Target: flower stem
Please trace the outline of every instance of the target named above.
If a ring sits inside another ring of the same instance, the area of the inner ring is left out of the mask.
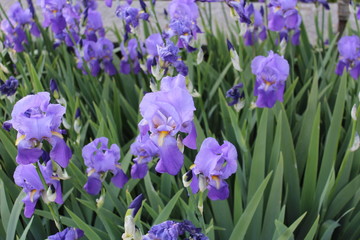
[[[61,222],[60,223],[60,218],[57,207],[52,203],[50,202],[51,203],[47,204],[48,207],[55,223],[55,224],[59,231],[63,230],[62,229]],[[48,188],[48,186],[46,182],[40,169],[40,164],[38,161],[36,164],[36,170],[39,176],[44,187],[44,191],[46,192]]]

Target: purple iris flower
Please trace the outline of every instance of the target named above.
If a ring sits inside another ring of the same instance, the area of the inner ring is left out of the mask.
[[[271,0],[269,4],[270,10],[268,18],[268,26],[269,30],[279,32],[280,34],[280,41],[283,39],[288,40],[288,31],[294,31],[294,34],[292,38],[292,43],[295,45],[299,44],[300,31],[301,17],[297,9],[296,8],[297,0]]]
[[[264,24],[263,19],[263,13],[264,15],[263,7],[261,7],[260,11],[254,8],[252,3],[248,8],[249,8],[253,9],[250,11],[249,17],[253,17],[254,20],[252,24],[248,24],[248,28],[246,32],[243,37],[244,37],[244,41],[245,45],[249,46],[254,44],[259,39],[263,41],[267,38],[267,30]]]
[[[18,2],[13,4],[10,8],[7,13],[9,20],[5,19],[1,21],[1,30],[5,32],[6,36],[5,37],[5,46],[13,49],[17,52],[22,52],[24,49],[23,43],[27,43],[27,38],[25,32],[25,27],[30,25],[30,30],[31,34],[37,37],[41,34],[35,23],[32,17],[32,15],[29,9],[24,10]]]
[[[111,171],[114,176],[112,178],[112,182],[117,188],[122,188],[128,179],[121,167],[118,161],[120,160],[120,148],[116,144],[112,144],[108,149],[108,139],[104,137],[96,139],[83,147],[82,152],[86,167],[87,165],[88,180],[84,187],[85,190],[90,194],[95,195],[99,193],[101,189],[102,185],[102,181],[105,179],[107,172]]]
[[[97,11],[89,9],[88,12],[87,22],[86,24],[85,33],[86,39],[92,41],[96,42],[98,38],[101,38],[105,36],[105,28],[104,30],[101,14]]]
[[[149,135],[150,134],[146,133],[143,135],[139,135],[136,139],[136,140],[131,146],[131,153],[137,157],[134,160],[133,158],[134,164],[131,169],[131,177],[137,179],[139,179],[144,178],[148,171],[148,164],[154,157],[158,156],[159,149],[157,145],[151,140]]]
[[[168,221],[166,221],[152,227],[151,228],[147,234],[147,235],[143,236],[143,240],[148,240],[167,239],[171,240],[176,239],[180,239],[178,238],[186,233],[190,234],[189,235],[189,239],[200,240],[208,240],[208,239],[205,235],[201,233],[201,228],[197,228],[193,225],[191,221],[186,220],[182,222]]]
[[[54,235],[49,236],[47,239],[50,240],[76,240],[84,236],[84,232],[82,230],[74,228],[69,227],[63,230],[64,231],[59,232]]]
[[[105,5],[110,8],[112,7],[112,0],[105,0]]]
[[[130,74],[131,70],[136,74],[141,70],[139,60],[139,54],[137,50],[138,48],[138,41],[135,39],[130,39],[127,44],[127,46],[125,49],[124,42],[121,43],[121,52],[123,57],[122,58],[120,64],[120,72],[124,74]]]
[[[191,170],[186,175],[189,181],[191,180],[190,186],[193,193],[197,193],[199,190],[204,191],[206,187],[209,191],[207,196],[212,200],[223,200],[229,197],[229,192],[228,185],[225,180],[237,171],[237,152],[235,146],[229,142],[225,141],[221,146],[214,138],[206,138],[203,142]]]
[[[235,1],[230,1],[229,4],[236,12],[239,16],[241,24],[242,23],[251,24],[251,21],[250,16],[253,12],[253,5],[251,4],[246,7],[246,1],[244,0],[239,1],[241,2]]]
[[[97,42],[97,46],[98,56],[102,61],[103,67],[105,72],[111,76],[117,73],[117,71],[112,61],[113,59],[113,51],[114,47],[112,41],[106,38],[100,38]]]
[[[193,116],[195,109],[193,100],[190,94],[185,87],[185,78],[181,76],[169,79],[166,81],[173,82],[166,85],[161,82],[161,91],[146,94],[140,104],[140,111],[143,118],[139,125],[140,132],[140,136],[146,139],[146,135],[150,130],[150,139],[158,148],[158,154],[160,159],[155,168],[157,172],[175,175],[180,171],[184,157],[177,141],[176,136],[179,132],[188,133],[188,134],[180,144],[181,146],[183,144],[192,149],[196,149],[196,129],[193,120]],[[153,153],[156,151],[147,151]]]
[[[145,40],[145,46],[147,54],[148,54],[147,59],[147,68],[148,72],[151,72],[151,65],[153,61],[154,58],[158,58],[159,57],[158,52],[158,47],[156,46],[161,46],[163,43],[161,35],[162,34],[156,33],[152,34]]]
[[[141,10],[140,10],[136,8],[132,7],[128,4],[123,4],[125,5],[120,5],[116,10],[116,14],[119,18],[124,20],[125,22],[125,26],[126,32],[132,32],[132,28],[136,28],[139,24],[139,20],[141,19],[147,21],[148,21],[149,17],[149,15],[146,11],[145,6],[142,12]]]
[[[79,43],[80,39],[80,28],[81,12],[80,5],[78,4],[73,5],[69,4],[63,9],[63,15],[67,24],[68,31],[64,30],[62,35],[66,44],[66,45],[71,47]]]
[[[60,179],[59,177],[53,169],[53,165],[52,161],[48,161],[45,166],[40,164],[40,170],[49,189],[46,192],[36,169],[33,164],[23,165],[18,165],[14,173],[14,177],[15,183],[19,186],[23,188],[23,190],[27,195],[23,200],[25,207],[24,213],[25,217],[29,218],[33,215],[37,201],[41,196],[45,202],[55,202],[59,204],[63,203]]]
[[[84,60],[87,62],[92,75],[95,76],[97,76],[101,68],[100,67],[100,63],[98,59],[97,49],[97,45],[96,42],[83,40],[83,44]]]
[[[360,63],[359,59],[360,55],[360,38],[357,36],[344,36],[339,40],[338,45],[338,49],[340,54],[339,61],[335,70],[336,74],[341,75],[342,75],[344,68],[346,68],[354,79],[358,78],[360,74]]]
[[[11,114],[12,119],[6,122],[11,124],[14,129],[18,131],[18,137],[16,141],[16,144],[18,148],[18,154],[15,160],[20,164],[28,164],[37,162],[42,153],[42,141],[46,140],[53,146],[49,156],[62,167],[66,168],[72,155],[70,148],[66,144],[62,135],[62,130],[59,129],[63,116],[65,112],[65,108],[59,104],[50,104],[50,94],[47,92],[41,92],[34,95],[29,95],[23,98],[16,103]]]
[[[172,0],[168,7],[168,12],[170,16],[171,20],[170,19],[169,29],[166,33],[167,37],[170,38],[174,36],[178,36],[178,42],[177,44],[179,48],[186,48],[188,52],[192,52],[197,50],[189,45],[192,39],[195,38],[196,40],[196,35],[201,32],[200,28],[197,26],[196,22],[199,15],[199,11],[197,5],[194,0]]]
[[[270,51],[267,57],[262,56],[258,56],[254,58],[251,65],[252,73],[256,75],[256,79],[254,91],[254,95],[258,97],[256,103],[257,107],[263,108],[265,107],[269,108],[273,107],[277,100],[278,101],[283,102],[283,97],[285,86],[285,82],[289,74],[289,65],[286,59],[281,56]]]
[[[196,21],[196,20],[199,16],[199,11],[197,5],[194,0],[173,0],[169,3],[168,8],[168,13],[171,18],[182,18],[184,17],[190,20]]]
[[[4,84],[0,79],[0,85],[1,83],[0,89],[0,93],[3,95],[11,96],[15,94],[19,84],[17,79],[15,77],[11,76]]]
[[[42,8],[44,17],[43,26],[46,27],[50,26],[54,34],[59,34],[63,32],[65,30],[66,26],[66,21],[63,15],[62,11],[64,7],[65,7],[67,3],[66,0],[41,0],[37,2],[41,7]]]
[[[105,72],[111,76],[117,73],[116,69],[112,61],[113,59],[113,43],[109,39],[105,38],[99,38],[96,42],[85,40],[83,40],[83,54],[84,54],[83,58],[88,65],[92,75],[97,76],[102,67]],[[78,68],[83,70],[84,74],[86,72],[83,68],[83,63],[82,58],[79,51],[77,49],[76,53],[78,62],[77,65]]]

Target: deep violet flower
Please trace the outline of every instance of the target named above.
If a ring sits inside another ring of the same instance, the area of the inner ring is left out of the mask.
[[[197,193],[199,190],[203,192],[206,188],[209,190],[208,197],[212,200],[223,200],[229,197],[229,192],[228,185],[225,180],[237,171],[237,151],[233,144],[225,140],[223,145],[219,145],[218,142],[213,138],[206,138],[203,142],[197,155],[194,164],[189,172],[185,174],[184,178],[189,182],[191,181],[190,186],[193,193]]]
[[[67,166],[72,155],[70,148],[66,144],[62,135],[62,130],[59,129],[63,116],[65,112],[65,108],[59,104],[50,104],[50,94],[46,92],[41,92],[34,95],[29,95],[23,98],[16,103],[11,114],[12,119],[6,122],[11,124],[14,129],[18,131],[18,134],[16,142],[18,149],[18,154],[16,158],[17,163],[22,164],[28,164],[37,162],[42,153],[42,141],[45,140],[49,142],[52,146],[52,150],[50,152],[50,158],[59,164],[60,166],[65,168]]]
[[[63,203],[60,179],[63,179],[54,170],[53,161],[48,161],[45,166],[40,164],[40,170],[48,187],[46,192],[34,165],[33,164],[23,165],[18,165],[14,173],[14,177],[15,183],[19,186],[23,188],[23,190],[27,195],[23,200],[25,207],[24,213],[25,217],[29,218],[33,215],[37,201],[41,196],[45,203],[51,202],[55,202],[59,204]]]
[[[120,159],[120,148],[116,144],[112,144],[108,149],[108,139],[104,137],[96,139],[83,147],[82,151],[82,155],[84,159],[85,165],[87,166],[88,180],[84,187],[85,190],[90,194],[95,195],[99,193],[101,189],[102,185],[102,181],[105,179],[107,172],[112,172],[113,176],[112,178],[112,182],[117,188],[122,188],[128,179],[121,167],[120,163],[118,162]]]
[[[4,84],[0,79],[0,93],[3,95],[11,96],[15,94],[19,84],[17,79],[14,77],[12,76],[8,78]]]
[[[76,240],[84,236],[84,232],[82,230],[74,228],[69,227],[67,228],[66,228],[62,231],[48,237],[48,240]]]
[[[340,56],[339,59],[335,72],[339,75],[342,75],[343,73],[344,68],[346,68],[354,79],[358,78],[360,74],[360,63],[359,59],[360,55],[360,38],[357,36],[344,36],[339,40],[338,44],[338,48]]]
[[[256,75],[256,80],[254,90],[254,95],[258,97],[256,103],[257,107],[263,108],[265,107],[269,108],[273,107],[277,100],[278,101],[283,102],[283,97],[285,86],[285,82],[289,74],[289,65],[286,59],[281,56],[270,51],[267,57],[262,56],[258,56],[254,58],[251,64],[252,73]]]
[[[161,91],[146,94],[140,104],[140,111],[143,119],[139,124],[140,136],[132,149],[136,148],[138,144],[143,144],[148,140],[146,135],[150,132],[149,137],[158,150],[154,146],[148,145],[144,153],[140,151],[138,156],[142,156],[140,153],[147,157],[158,154],[160,159],[156,165],[155,170],[160,173],[167,173],[175,176],[180,170],[184,159],[181,149],[182,144],[192,149],[196,149],[196,130],[193,121],[193,116],[195,109],[194,103],[190,94],[185,87],[185,78],[183,77],[169,78],[161,83]],[[188,133],[184,140],[177,140],[176,136],[179,132]],[[141,170],[143,175],[146,170]],[[144,138],[145,142],[141,142]]]
[[[243,88],[243,84],[241,83],[238,84],[234,86],[226,92],[226,97],[232,99],[231,102],[228,103],[228,106],[233,106],[237,104],[243,97],[244,99],[244,93],[240,90]]]

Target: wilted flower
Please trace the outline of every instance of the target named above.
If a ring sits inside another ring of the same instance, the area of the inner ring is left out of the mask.
[[[164,222],[157,225],[153,226],[145,236],[143,236],[143,240],[169,239],[174,240],[186,234],[190,237],[185,239],[202,240],[208,240],[208,237],[201,233],[201,228],[197,228],[193,225],[191,221],[185,220],[183,222],[167,221]]]
[[[283,102],[283,97],[285,86],[285,82],[289,74],[289,65],[287,61],[282,57],[270,51],[268,57],[258,56],[254,58],[251,65],[252,73],[256,75],[256,80],[254,90],[254,95],[258,97],[256,103],[257,107],[263,108],[265,107],[269,108],[273,107],[277,100],[278,101]]]
[[[45,140],[49,142],[53,147],[50,153],[50,157],[62,167],[66,167],[67,166],[72,155],[70,148],[66,144],[62,135],[62,130],[59,129],[63,116],[65,112],[65,108],[59,104],[50,104],[50,94],[46,92],[41,92],[34,95],[29,95],[23,98],[16,103],[11,114],[12,119],[6,122],[11,124],[14,129],[18,131],[18,137],[15,144],[18,146],[18,154],[15,160],[20,164],[28,164],[37,162],[42,153],[42,141]]]
[[[360,55],[360,38],[357,36],[344,36],[339,40],[338,45],[338,49],[340,54],[339,61],[335,70],[336,74],[341,75],[342,75],[344,68],[346,68],[354,79],[358,78],[360,74],[360,63],[359,59]]]
[[[82,151],[82,155],[84,159],[85,164],[88,168],[87,170],[88,176],[88,180],[84,187],[85,190],[90,194],[95,195],[99,193],[102,186],[102,182],[106,176],[109,171],[113,173],[112,182],[116,187],[121,188],[128,180],[118,161],[120,160],[120,148],[116,144],[112,144],[110,148],[108,148],[108,139],[104,137],[96,139],[83,147]]]
[[[82,230],[74,228],[69,227],[67,228],[66,228],[62,231],[57,233],[54,235],[49,236],[47,239],[50,240],[76,240],[84,236],[84,232]]]
[[[36,169],[33,164],[23,165],[18,165],[14,173],[14,178],[15,182],[18,186],[22,187],[24,192],[28,195],[22,200],[25,204],[25,208],[24,213],[25,217],[29,218],[33,215],[37,201],[41,196],[45,203],[51,202],[55,202],[59,204],[63,203],[61,187],[60,180],[59,176],[55,173],[53,169],[53,165],[52,161],[47,161],[46,166],[40,165],[40,170],[48,187],[46,192]]]
[[[18,87],[18,81],[15,77],[11,76],[5,83],[0,80],[0,85],[1,83],[0,89],[0,93],[3,95],[11,96],[15,94]]]
[[[206,188],[209,190],[208,197],[212,200],[223,200],[229,197],[229,192],[228,185],[225,180],[225,179],[229,178],[232,174],[236,172],[237,166],[237,151],[233,144],[225,140],[223,145],[219,145],[217,141],[213,138],[206,138],[203,142],[197,155],[194,164],[191,168],[191,174],[187,172],[185,180],[189,182],[193,193],[197,193],[199,190],[203,192]]]

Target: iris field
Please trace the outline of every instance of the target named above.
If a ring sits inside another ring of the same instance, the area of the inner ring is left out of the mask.
[[[294,0],[270,0],[254,5],[248,1],[192,0],[171,0],[163,14],[155,14],[158,1],[118,1],[106,0],[102,3],[92,0],[28,0],[14,3],[7,11],[0,5],[1,26],[0,59],[0,170],[0,240],[26,239],[73,240],[77,239],[104,240],[162,240],[191,239],[195,240],[288,239],[339,239],[356,240],[360,238],[360,127],[357,120],[360,112],[360,27],[357,21],[354,28],[348,23],[342,34],[332,28],[332,15],[328,16],[328,29],[324,28],[325,13],[330,6],[325,0],[303,0],[321,10],[317,16],[301,16]],[[118,18],[112,28],[104,28],[102,21],[107,18],[98,11],[98,4],[106,4]],[[313,17],[316,28],[315,44],[311,44],[301,17]],[[221,6],[228,28],[222,30],[210,8],[212,4]],[[349,5],[350,13],[360,19],[357,5]]]

